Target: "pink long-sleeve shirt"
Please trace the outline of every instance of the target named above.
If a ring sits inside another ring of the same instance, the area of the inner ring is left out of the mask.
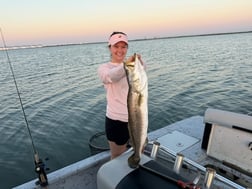
[[[98,69],[98,73],[99,77],[103,83],[106,91],[107,104],[106,111],[106,116],[111,119],[116,120],[125,121],[123,122],[128,122],[127,98],[128,90],[128,85],[126,77],[126,74],[123,65],[123,63],[114,63],[111,62],[100,65]]]

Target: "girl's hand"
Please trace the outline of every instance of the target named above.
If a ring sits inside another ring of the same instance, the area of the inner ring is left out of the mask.
[[[137,54],[137,56],[141,64],[144,65],[143,60],[142,62],[141,55],[139,54]]]
[[[135,55],[133,55],[129,57],[126,61],[127,62],[133,62],[135,58]],[[139,54],[137,54],[137,56],[141,64],[144,65],[143,60],[142,62],[141,55]]]

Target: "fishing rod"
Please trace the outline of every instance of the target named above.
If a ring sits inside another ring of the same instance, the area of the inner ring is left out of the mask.
[[[39,179],[38,183],[42,186],[47,186],[48,184],[47,176],[44,168],[45,166],[45,165],[41,159],[40,159],[37,151],[34,144],[32,134],[31,136],[31,132],[25,112],[21,97],[16,80],[14,72],[9,56],[6,44],[3,33],[1,28],[0,27],[0,31],[3,44],[4,48],[4,50],[6,53],[7,58],[8,62],[12,75],[16,90],[19,100],[23,114],[25,120],[27,131],[28,129],[29,136],[31,141],[32,147],[34,154],[35,171],[38,175],[38,179]]]

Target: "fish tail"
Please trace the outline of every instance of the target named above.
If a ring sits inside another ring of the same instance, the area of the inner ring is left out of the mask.
[[[133,169],[138,167],[139,166],[140,158],[140,157],[135,155],[135,153],[131,155],[128,159],[128,164],[130,168],[134,168]]]

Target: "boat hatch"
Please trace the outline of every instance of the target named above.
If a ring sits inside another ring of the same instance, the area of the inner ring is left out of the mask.
[[[216,159],[220,161],[225,165],[244,173],[248,175],[252,175],[252,116],[246,115],[230,112],[219,110],[211,109],[207,109],[204,119],[205,125],[205,129],[202,144],[202,148],[206,150],[207,155]]]
[[[200,140],[194,137],[189,136],[176,130],[174,131],[172,131],[172,132],[158,138],[157,141],[163,145],[161,146],[164,146],[173,151],[177,153],[182,151],[188,148],[193,145],[199,141]]]

